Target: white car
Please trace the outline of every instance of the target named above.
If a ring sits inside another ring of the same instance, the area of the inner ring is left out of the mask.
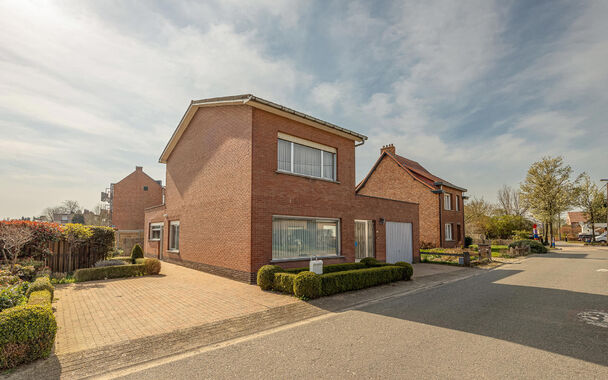
[[[595,237],[595,241],[598,242],[607,242],[607,234],[605,231],[604,233],[600,235]]]

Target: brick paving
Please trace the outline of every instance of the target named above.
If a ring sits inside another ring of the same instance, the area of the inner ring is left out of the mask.
[[[53,305],[59,327],[55,347],[55,354],[59,355],[92,349],[207,324],[218,321],[264,311],[272,308],[302,302],[293,297],[261,291],[258,287],[163,262],[161,275],[91,282],[58,286],[55,293],[56,300]]]

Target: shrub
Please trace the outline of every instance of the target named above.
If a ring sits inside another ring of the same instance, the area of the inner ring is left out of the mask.
[[[368,267],[364,263],[358,262],[360,263],[349,263],[335,264],[327,265],[323,267],[323,273],[330,273],[349,270],[360,269]],[[305,271],[309,271],[309,268],[303,268],[296,268],[288,269],[284,270],[284,272],[296,274]]]
[[[131,252],[131,260],[133,264],[135,264],[135,260],[139,258],[144,258],[144,254],[142,249],[140,245],[136,243]]]
[[[3,270],[1,275],[0,273],[0,286],[4,286],[17,284],[21,281],[19,277],[11,274],[4,271]]]
[[[116,278],[140,276],[145,274],[145,264],[132,264],[128,265],[111,266],[107,267],[78,269],[74,273],[75,282],[80,282]]]
[[[473,238],[469,236],[465,236],[464,243],[464,247],[467,248],[473,244]]]
[[[51,296],[51,300],[53,299],[54,295],[54,288],[51,283],[49,277],[38,277],[34,282],[30,284],[25,295],[29,298],[32,292],[43,290],[47,290],[49,291]]]
[[[52,301],[51,294],[48,290],[39,290],[31,293],[29,297],[28,304],[29,305],[50,305]]]
[[[42,358],[46,358],[50,355],[54,342],[57,326],[50,304],[43,305],[33,304],[14,307],[0,312],[0,368],[10,368]],[[46,297],[50,298],[50,293],[46,291],[34,292],[33,302],[39,302],[42,296],[38,293],[47,293]]]
[[[161,267],[161,263],[159,260],[152,258],[145,258],[141,259],[136,259],[136,264],[144,264],[146,274],[151,275],[157,275],[160,273]]]
[[[374,258],[370,257],[367,257],[360,260],[360,263],[364,264],[367,267],[373,267],[378,265],[378,261]]]
[[[0,311],[24,304],[27,299],[25,295],[25,291],[27,287],[27,283],[20,283],[0,289]]]
[[[364,269],[326,274],[321,276],[323,295],[330,295],[343,292],[361,289],[404,279],[404,274],[405,268],[400,266],[393,266],[391,265]]]
[[[124,261],[128,263],[132,263],[132,260],[130,256],[114,256],[116,257],[112,257],[111,260],[120,260]]]
[[[294,280],[297,274],[291,273],[278,272],[274,274],[273,289],[285,293],[290,294],[294,294]]]
[[[545,253],[548,251],[546,247],[541,243],[537,241],[525,239],[526,240],[520,240],[513,242],[509,244],[509,248],[513,247],[515,248],[519,248],[529,246],[532,253]]]
[[[319,297],[322,293],[321,276],[309,271],[304,271],[297,274],[294,279],[293,284],[294,294],[298,297],[308,299],[313,299]]]
[[[258,270],[257,275],[257,283],[259,287],[263,290],[271,290],[273,286],[275,273],[283,271],[281,267],[274,265],[264,265]]]
[[[94,266],[95,268],[111,266],[125,265],[128,263],[124,262],[126,261],[113,259],[111,260],[101,260],[94,264]]]
[[[405,268],[404,270],[403,277],[404,280],[410,280],[413,275],[414,270],[412,265],[410,263],[404,262],[397,262],[393,265]]]

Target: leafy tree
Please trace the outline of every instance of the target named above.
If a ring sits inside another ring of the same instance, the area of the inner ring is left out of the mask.
[[[553,239],[553,222],[556,216],[559,217],[560,213],[568,209],[573,203],[576,183],[571,180],[572,169],[569,165],[565,165],[561,156],[556,158],[548,157],[544,157],[539,161],[532,164],[528,171],[525,179],[521,186],[521,197],[524,202],[534,217],[542,221],[544,225],[549,227],[543,230],[550,232]],[[548,234],[545,232],[544,237],[547,243]]]
[[[493,205],[486,201],[482,198],[472,198],[465,203],[465,229],[471,233],[477,233],[486,234],[486,226],[490,217],[494,212],[495,208]]]
[[[583,212],[587,215],[587,223],[592,223],[592,242],[595,241],[595,223],[605,221],[606,217],[606,207],[604,201],[604,195],[603,190],[595,184],[587,173],[583,173],[581,176],[580,186],[577,187],[575,205],[581,208]]]
[[[523,231],[528,231],[528,235],[532,231],[533,223],[522,216],[514,215],[496,215],[488,218],[485,227],[487,237],[491,238],[508,239],[520,234]]]
[[[84,224],[85,224],[85,219],[83,214],[79,213],[76,213],[72,218],[71,223]]]

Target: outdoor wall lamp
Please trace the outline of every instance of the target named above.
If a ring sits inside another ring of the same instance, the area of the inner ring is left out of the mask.
[[[385,220],[384,218],[380,218],[379,220],[379,224],[382,225],[384,225],[385,221]]]

